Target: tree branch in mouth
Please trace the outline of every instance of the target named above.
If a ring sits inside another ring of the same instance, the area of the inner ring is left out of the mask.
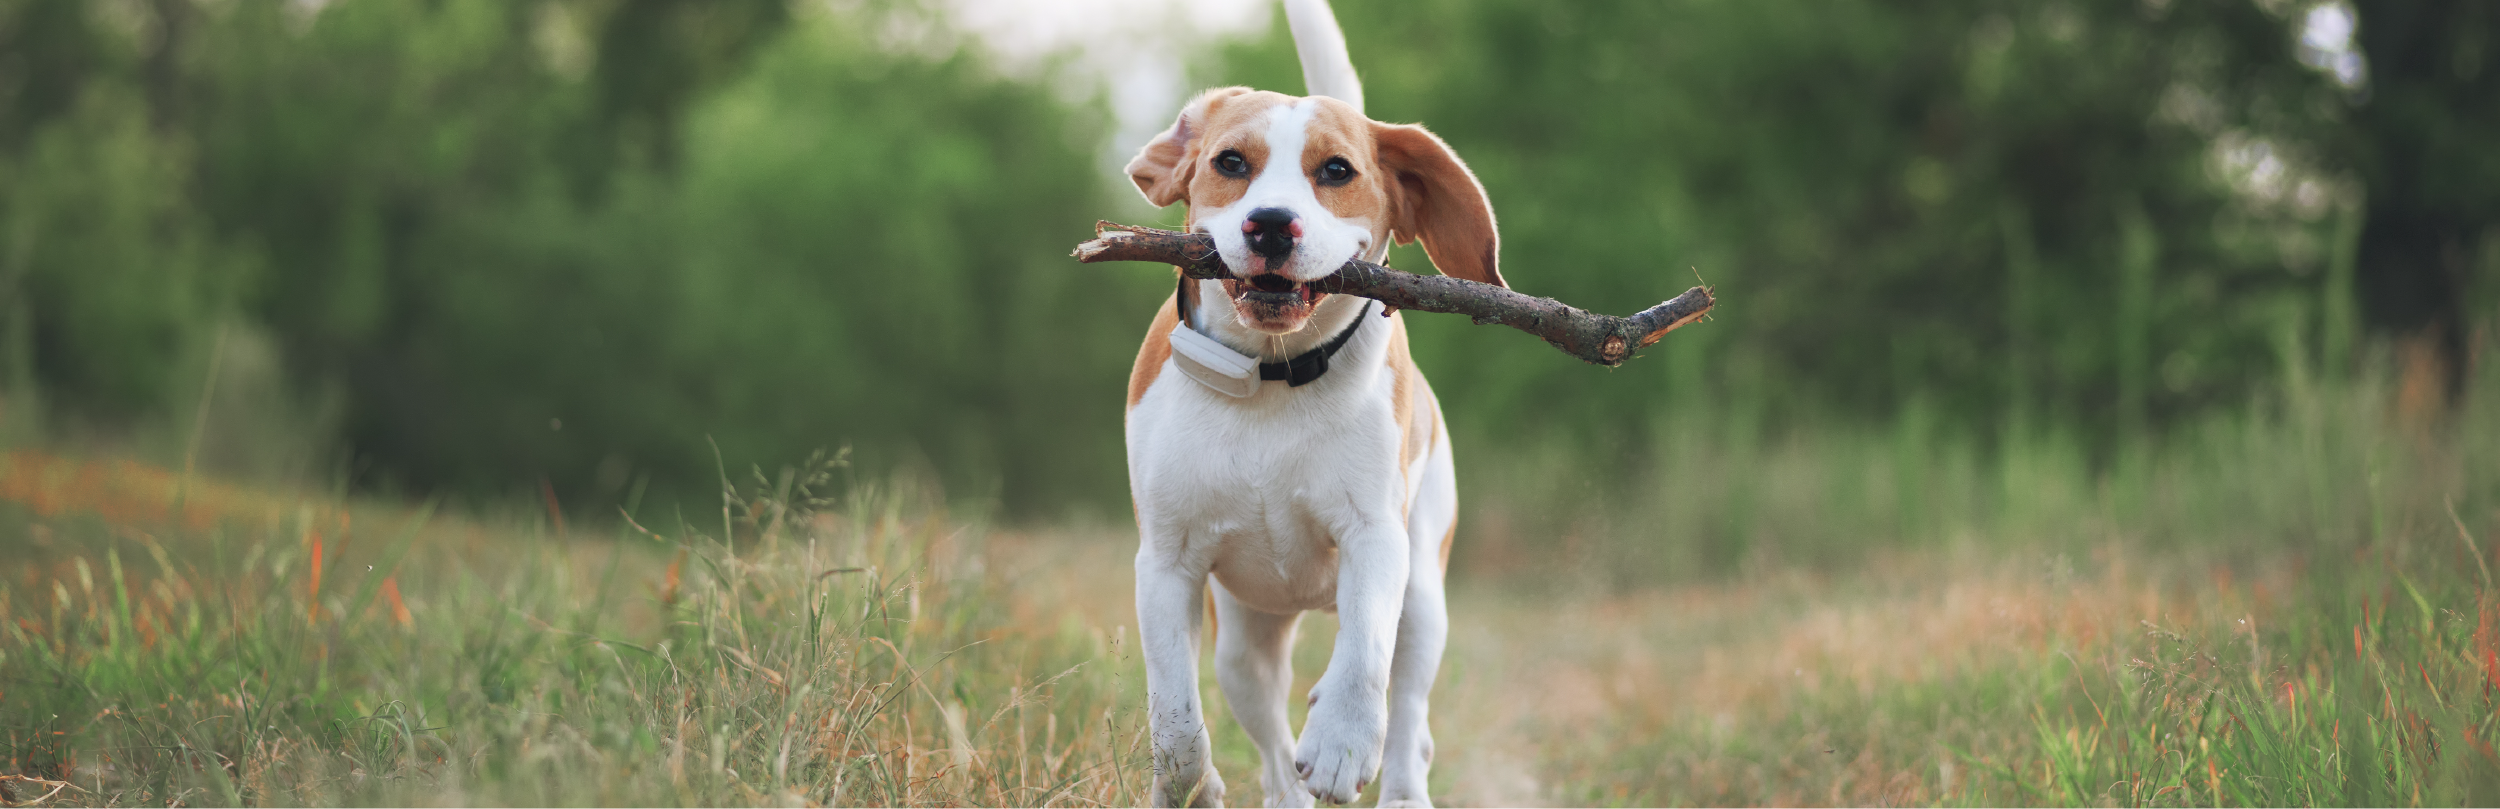
[[[1410,273],[1352,259],[1331,275],[1308,282],[1308,287],[1318,292],[1346,294],[1377,300],[1393,308],[1468,315],[1476,324],[1503,324],[1539,337],[1563,352],[1587,362],[1614,367],[1676,328],[1700,320],[1716,303],[1709,287],[1696,286],[1669,300],[1625,318],[1593,313],[1549,299],[1526,295],[1504,287],[1450,277]],[[1099,222],[1095,238],[1078,245],[1073,254],[1080,262],[1145,261],[1175,265],[1186,278],[1238,280],[1221,262],[1211,236]]]

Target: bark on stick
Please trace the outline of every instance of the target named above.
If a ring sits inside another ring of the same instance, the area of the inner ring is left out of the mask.
[[[1396,270],[1357,259],[1346,262],[1336,273],[1311,284],[1317,291],[1366,297],[1400,309],[1468,315],[1477,324],[1504,324],[1539,337],[1567,354],[1597,365],[1615,366],[1676,328],[1702,318],[1716,303],[1708,287],[1695,286],[1674,298],[1626,318],[1594,313],[1549,299],[1526,295],[1504,287],[1445,276],[1428,276]],[[1100,222],[1096,225],[1096,237],[1077,246],[1073,254],[1080,262],[1141,261],[1172,264],[1190,279],[1234,279],[1217,255],[1211,236]]]

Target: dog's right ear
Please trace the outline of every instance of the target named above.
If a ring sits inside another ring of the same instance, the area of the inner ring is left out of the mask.
[[[1205,91],[1185,105],[1172,127],[1150,140],[1127,166],[1125,170],[1148,201],[1159,208],[1185,198],[1187,188],[1198,162],[1196,144],[1211,110],[1224,99],[1250,92],[1248,87],[1227,87]]]

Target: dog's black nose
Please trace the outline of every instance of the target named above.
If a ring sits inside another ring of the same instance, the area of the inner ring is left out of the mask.
[[[1285,208],[1270,207],[1253,210],[1244,226],[1250,249],[1255,253],[1272,259],[1284,257],[1292,252],[1298,229],[1295,213]]]

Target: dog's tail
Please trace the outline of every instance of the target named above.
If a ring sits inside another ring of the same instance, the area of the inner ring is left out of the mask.
[[[1304,75],[1307,95],[1332,97],[1348,103],[1360,111],[1364,106],[1362,86],[1350,60],[1349,52],[1328,0],[1283,0],[1284,9]]]

